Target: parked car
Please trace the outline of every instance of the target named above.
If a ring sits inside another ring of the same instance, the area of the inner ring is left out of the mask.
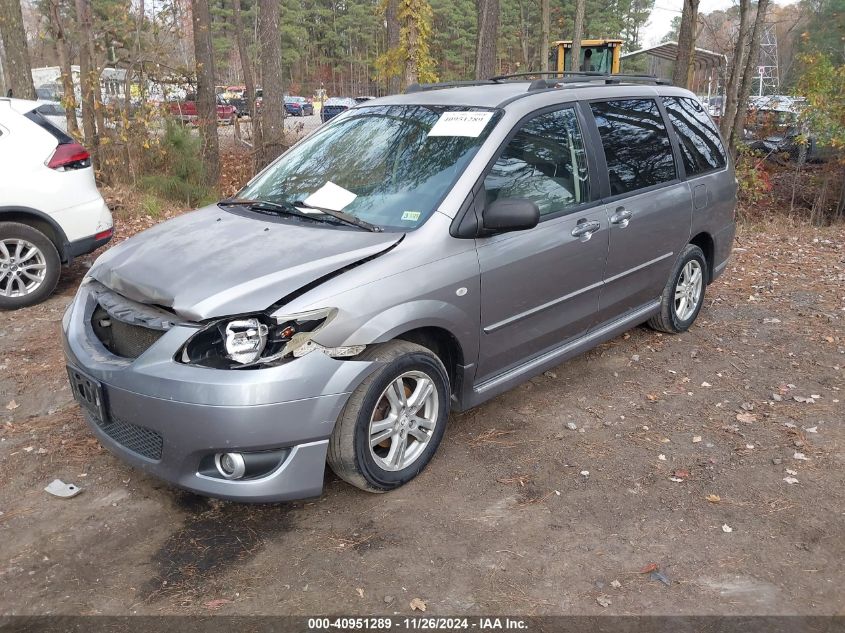
[[[691,327],[704,303],[706,286],[725,271],[735,231],[736,180],[719,133],[692,92],[614,75],[614,85],[604,81],[509,81],[466,87],[426,88],[359,106],[297,143],[232,198],[161,224],[108,250],[89,271],[63,321],[64,343],[73,389],[97,438],[120,458],[172,483],[199,493],[236,500],[267,501],[314,496],[322,490],[325,462],[345,481],[375,493],[396,488],[416,476],[430,460],[443,436],[449,414],[479,404],[643,322],[669,334]]]
[[[195,123],[197,119],[197,113],[196,94],[189,93],[184,100],[176,101],[169,103],[169,112],[176,118],[184,123]],[[229,103],[219,93],[216,97],[216,111],[218,124],[233,124],[237,116],[237,111],[235,107]]]
[[[284,105],[287,114],[291,116],[310,116],[314,114],[313,104],[307,101],[304,97],[298,96],[284,96]]]
[[[343,97],[333,97],[326,100],[320,111],[320,117],[322,122],[324,123],[345,111],[357,105],[354,99]]]
[[[751,97],[749,101],[749,109],[744,130],[743,140],[750,148],[774,156],[785,156],[792,160],[798,160],[802,157],[809,161],[822,161],[834,156],[832,149],[820,146],[816,137],[807,128],[800,116],[802,109],[806,107],[805,98],[780,95],[765,96]]]
[[[77,142],[51,123],[41,111],[45,106],[41,102],[4,98],[0,98],[0,171],[3,175],[3,185],[0,191],[0,309],[15,309],[35,304],[47,298],[53,291],[59,279],[62,265],[71,263],[74,258],[91,252],[108,242],[113,234],[112,216],[96,186],[89,153]]]

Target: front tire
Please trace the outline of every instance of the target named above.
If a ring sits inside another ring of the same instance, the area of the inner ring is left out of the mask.
[[[372,492],[386,492],[407,483],[421,472],[432,458],[443,436],[449,413],[450,401],[449,379],[444,365],[432,351],[417,344],[396,340],[368,349],[358,359],[382,362],[381,367],[368,376],[351,395],[336,424],[329,443],[327,462],[338,476],[356,487]]]
[[[0,226],[0,309],[13,310],[37,304],[46,299],[54,290],[59,280],[61,263],[57,250],[49,238],[41,232],[28,225],[12,222],[2,222]]]
[[[707,282],[708,269],[706,259],[702,250],[697,245],[689,244],[683,250],[661,295],[660,313],[649,320],[648,325],[655,330],[675,334],[688,330],[697,317],[703,304]]]

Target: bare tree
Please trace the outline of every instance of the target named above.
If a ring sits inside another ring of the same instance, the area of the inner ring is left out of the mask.
[[[85,143],[92,152],[92,157],[95,167],[98,165],[99,158],[98,153],[99,144],[96,114],[96,104],[95,87],[99,90],[99,79],[91,53],[92,48],[87,45],[89,39],[93,37],[87,16],[88,12],[87,0],[75,0],[79,30],[82,41],[79,47],[80,85],[81,91],[82,120]]]
[[[202,140],[202,153],[205,169],[205,183],[212,187],[217,185],[219,174],[219,148],[217,130],[217,115],[215,85],[215,69],[212,43],[210,10],[208,0],[191,0],[193,34],[196,70],[196,103],[199,132]]]
[[[729,139],[729,145],[733,151],[741,137],[748,109],[748,102],[753,81],[756,75],[755,71],[759,62],[761,37],[766,22],[769,0],[759,0],[756,15],[750,37],[750,43],[739,92],[737,108]]]
[[[573,27],[572,44],[572,64],[571,70],[576,71],[582,70],[580,61],[581,53],[581,42],[583,38],[583,26],[585,10],[585,0],[576,0],[576,7]],[[588,70],[586,67],[583,70]]]
[[[36,95],[32,78],[31,67],[26,35],[24,27],[20,0],[0,0],[0,39],[3,43],[4,70],[5,82],[15,97],[27,99],[35,99]]]
[[[245,85],[244,97],[252,128],[253,148],[259,151],[263,144],[260,126],[256,111],[256,92],[252,66],[244,36],[244,28],[242,18],[240,0],[233,0],[233,7],[236,35],[236,39]]]
[[[59,0],[49,0],[49,20],[50,30],[54,41],[59,64],[64,95],[63,104],[65,108],[68,131],[74,135],[78,135],[79,131],[76,115],[76,99],[66,35],[64,30],[60,12]]]
[[[745,66],[745,57],[748,46],[749,14],[752,0],[740,0],[739,6],[740,16],[740,22],[734,49],[733,61],[729,73],[725,90],[725,103],[720,123],[720,127],[723,138],[730,139],[737,108],[737,104],[741,79]]]
[[[676,86],[689,88],[691,72],[693,66],[696,37],[696,26],[698,14],[699,0],[684,0],[683,8],[678,37],[678,50],[673,72],[672,81]]]
[[[549,55],[548,53],[550,45],[550,0],[540,0],[541,26],[541,39],[539,47],[540,63],[540,70],[545,72],[549,70]]]
[[[476,0],[477,16],[477,33],[476,54],[475,75],[476,79],[488,79],[496,73],[497,61],[497,47],[499,20],[499,0]]]
[[[280,0],[259,0],[259,38],[261,42],[260,56],[261,60],[263,96],[262,100],[261,123],[263,138],[263,145],[260,164],[267,165],[284,151],[284,96],[281,51],[280,18]]]
[[[401,38],[401,27],[398,14],[399,6],[398,8],[399,0],[387,0],[385,7],[385,17],[387,29],[387,47],[389,51],[395,51],[399,49]],[[396,94],[400,92],[402,79],[398,73],[389,74],[388,81],[388,90],[390,94]]]

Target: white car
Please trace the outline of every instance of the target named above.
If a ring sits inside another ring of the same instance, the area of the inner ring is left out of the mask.
[[[71,263],[74,258],[89,253],[108,242],[113,234],[112,215],[96,186],[90,155],[85,148],[53,124],[40,111],[39,102],[0,97],[0,172],[2,179],[0,190],[0,309],[15,309],[38,303],[50,295],[58,282],[62,265]]]

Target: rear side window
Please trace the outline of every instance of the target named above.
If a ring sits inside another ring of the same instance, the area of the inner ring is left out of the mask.
[[[565,108],[537,116],[525,123],[507,145],[484,181],[488,204],[498,199],[521,198],[530,200],[537,204],[541,215],[547,215],[561,211],[589,200],[589,182],[585,149],[575,112],[572,108]]]
[[[651,99],[626,99],[590,103],[601,138],[607,164],[611,195],[625,194],[673,180],[676,176],[673,154],[667,130],[656,102]]]
[[[697,101],[691,98],[665,97],[664,102],[671,123],[679,139],[682,159],[687,175],[693,176],[724,167],[726,163],[726,156],[718,134],[710,118]]]

